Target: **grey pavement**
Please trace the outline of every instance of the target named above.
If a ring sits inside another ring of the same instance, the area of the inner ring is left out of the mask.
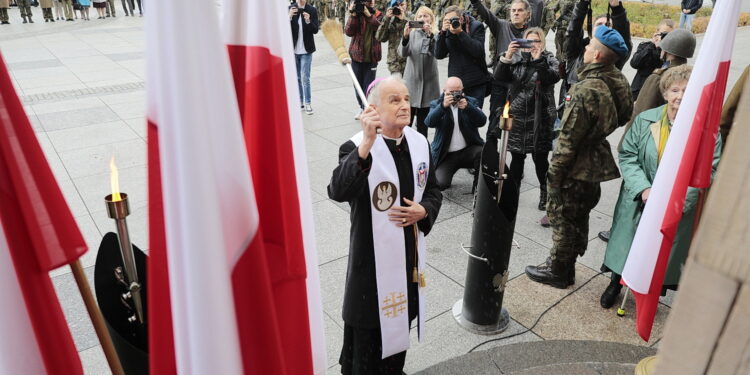
[[[0,25],[0,49],[10,68],[14,84],[50,164],[90,249],[82,261],[90,276],[101,236],[115,228],[106,215],[102,198],[109,193],[109,159],[114,155],[120,169],[121,187],[132,199],[129,223],[135,245],[147,249],[145,105],[144,77],[145,73],[143,18],[119,17],[114,19],[68,22],[21,24],[17,8],[10,8],[12,25]],[[506,303],[512,319],[508,333],[520,333],[512,338],[482,345],[482,350],[512,343],[559,339],[613,341],[636,345],[658,346],[661,325],[668,314],[673,294],[662,299],[654,340],[642,344],[635,334],[632,312],[622,319],[598,307],[598,295],[608,281],[598,273],[605,247],[595,234],[609,228],[620,181],[612,181],[602,184],[602,200],[591,215],[589,252],[579,262],[578,288],[559,292],[531,284],[522,274],[524,265],[542,263],[551,247],[551,231],[536,224],[542,213],[536,209],[539,191],[532,163],[528,163],[523,183],[515,236],[518,246],[512,251]],[[341,307],[348,252],[349,206],[328,200],[325,189],[337,160],[337,147],[360,129],[354,118],[356,100],[346,71],[338,64],[321,34],[317,36],[312,72],[314,116],[303,115],[313,202],[325,320],[329,373],[339,373],[338,357],[343,335]],[[458,355],[493,337],[472,335],[455,324],[449,309],[463,293],[467,259],[458,246],[470,241],[472,216],[471,175],[460,170],[451,189],[445,192],[443,206],[432,233],[427,237],[429,273],[426,337],[408,352],[406,371],[411,374]],[[109,373],[100,347],[67,267],[50,272],[87,374]],[[749,61],[750,27],[739,30],[730,77],[730,88]],[[562,300],[558,306],[548,312],[534,329],[528,330],[542,311]],[[439,63],[442,82],[447,76],[447,60]],[[388,75],[384,62],[378,65],[378,76]],[[610,143],[617,144],[622,130],[610,136]],[[627,66],[624,73],[631,79],[635,72]],[[547,46],[555,46],[550,35]]]

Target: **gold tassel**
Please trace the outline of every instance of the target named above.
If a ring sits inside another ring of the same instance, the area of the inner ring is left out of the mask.
[[[426,287],[426,283],[424,275],[424,273],[420,273],[419,276],[419,287],[422,288]]]

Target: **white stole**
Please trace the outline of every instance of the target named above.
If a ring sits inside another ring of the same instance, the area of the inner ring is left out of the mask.
[[[414,282],[405,272],[407,268],[404,229],[388,219],[388,210],[395,205],[400,206],[400,184],[395,162],[381,134],[379,134],[371,150],[372,164],[368,178],[368,183],[370,194],[373,242],[375,262],[382,349],[382,359],[409,349],[408,283]],[[429,171],[429,145],[425,137],[410,127],[404,127],[403,132],[409,147],[413,173],[414,197],[406,197],[417,203],[421,202]],[[418,275],[423,275],[426,268],[426,248],[423,233],[417,229]],[[425,298],[422,286],[418,286],[419,295],[418,332],[420,342],[425,324]],[[364,133],[360,132],[350,139],[357,147],[362,141]]]

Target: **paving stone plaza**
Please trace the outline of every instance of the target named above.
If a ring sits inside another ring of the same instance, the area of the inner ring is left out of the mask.
[[[17,91],[69,205],[90,248],[82,261],[91,279],[96,252],[103,235],[115,229],[113,221],[107,217],[103,197],[109,193],[109,159],[114,156],[120,169],[121,189],[130,196],[132,215],[128,218],[134,244],[147,250],[145,39],[143,17],[123,17],[93,21],[22,24],[17,8],[9,9],[12,24],[0,27],[0,49],[9,68]],[[539,190],[532,163],[526,163],[525,178],[522,183],[509,275],[504,304],[513,320],[501,336],[478,336],[463,329],[455,322],[450,308],[462,297],[467,261],[461,245],[470,243],[472,220],[471,176],[465,169],[458,172],[451,188],[444,192],[443,205],[432,233],[426,238],[428,249],[428,272],[426,337],[417,345],[416,330],[412,330],[412,349],[408,350],[405,372],[412,374],[468,352],[486,341],[509,335],[515,336],[482,344],[475,351],[493,350],[512,343],[553,340],[593,340],[657,348],[675,294],[671,293],[662,299],[651,340],[645,343],[634,332],[634,304],[626,303],[626,317],[616,317],[615,309],[605,310],[599,306],[599,296],[610,280],[599,272],[606,244],[597,238],[598,231],[609,230],[621,180],[602,183],[602,199],[591,214],[588,251],[578,262],[576,284],[564,291],[531,282],[522,272],[526,265],[543,263],[552,244],[551,230],[537,224],[543,213],[537,209]],[[303,115],[325,318],[329,374],[340,373],[338,361],[343,335],[341,312],[349,242],[349,206],[328,200],[325,190],[337,161],[338,146],[361,128],[353,118],[357,104],[349,78],[320,33],[315,39],[318,51],[313,55],[312,80],[314,115]],[[68,267],[62,267],[51,275],[87,374],[104,374],[110,372]],[[729,81],[730,89],[750,59],[750,27],[738,29]],[[440,62],[441,83],[447,78],[447,59]],[[488,352],[472,357],[477,364],[489,361]],[[610,143],[616,146],[622,134],[622,128],[610,136]],[[378,64],[378,77],[388,75],[385,62]],[[547,49],[554,49],[553,34],[548,35]],[[635,72],[628,66],[623,71],[631,80]]]

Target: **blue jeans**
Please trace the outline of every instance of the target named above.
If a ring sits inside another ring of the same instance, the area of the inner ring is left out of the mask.
[[[695,15],[696,14],[689,14],[681,13],[679,24],[679,28],[684,28],[690,31],[692,31],[692,22]]]
[[[312,53],[308,53],[306,54],[295,54],[295,60],[296,64],[298,85],[299,89],[300,101],[303,104],[311,104],[311,97],[310,74],[311,69]]]

